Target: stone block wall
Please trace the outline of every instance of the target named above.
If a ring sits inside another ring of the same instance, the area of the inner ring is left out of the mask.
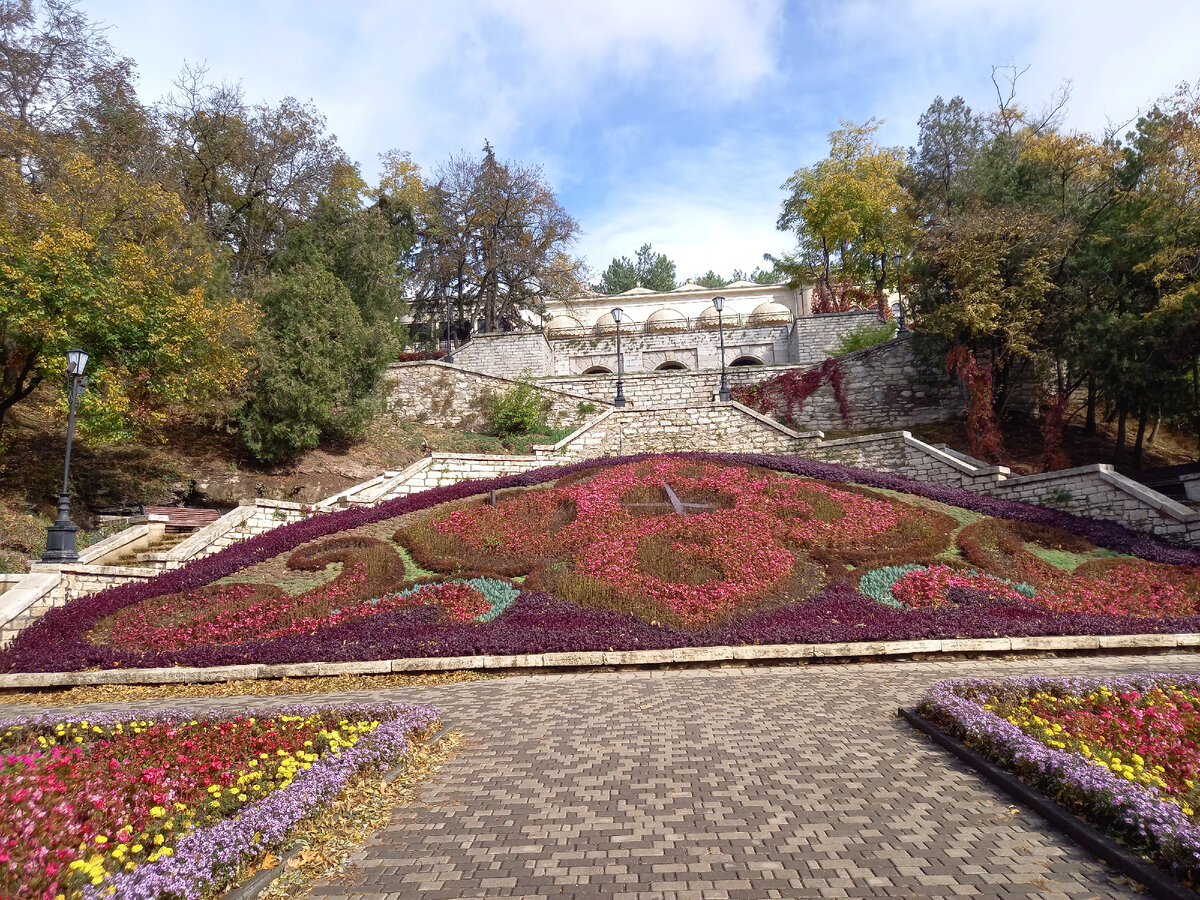
[[[534,455],[521,455],[505,456],[499,455],[435,453],[429,458],[424,466],[410,468],[408,477],[396,483],[380,498],[380,502],[409,494],[466,480],[479,480],[524,472],[548,464]]]
[[[684,407],[664,407],[653,409],[609,411],[554,447],[535,447],[535,454],[545,464],[573,461],[601,456],[650,452],[674,452],[699,449],[719,449],[723,451],[774,454],[797,453],[816,443],[820,435],[797,433],[736,403]]]
[[[938,368],[923,361],[913,353],[911,333],[882,344],[840,357],[844,388],[850,417],[849,424],[844,423],[831,385],[824,384],[808,399],[792,424],[797,428],[833,431],[865,431],[873,429],[894,429],[915,425],[957,420],[965,414],[965,401],[957,385]]]
[[[821,442],[818,446],[804,452],[812,458],[901,475],[918,480],[948,485],[1005,499],[1054,508],[1088,517],[1118,522],[1134,529],[1191,544],[1200,543],[1200,513],[1119,474],[1110,465],[1098,464],[1033,475],[1013,476],[1007,467],[987,465],[958,454],[925,443],[902,431]]]
[[[470,341],[454,351],[454,363],[470,370],[512,379],[545,376],[554,374],[554,360],[550,345],[543,334],[528,332],[493,333],[474,334]]]
[[[792,363],[810,367],[823,361],[829,353],[837,348],[843,336],[864,326],[881,324],[875,311],[854,310],[849,312],[819,314],[796,319],[790,335],[789,357]]]
[[[851,422],[844,422],[831,385],[824,385],[808,398],[792,425],[803,430],[844,431],[888,430],[961,418],[966,407],[959,388],[944,373],[914,356],[910,334],[839,358]],[[625,396],[631,405],[638,408],[668,405],[692,405],[713,402],[719,386],[719,374],[712,371],[627,374],[623,379]],[[587,395],[597,402],[610,402],[615,393],[616,376],[599,376],[546,378],[541,382],[576,395]],[[739,367],[726,370],[731,387],[754,384],[787,371],[803,372],[812,367],[793,366],[785,367]],[[773,414],[783,420],[787,411],[781,405]]]
[[[1009,478],[994,485],[988,492],[996,497],[1052,507],[1086,516],[1120,522],[1132,528],[1175,539],[1191,541],[1200,536],[1200,514],[1116,472],[1110,465],[1099,464],[1053,472]]]
[[[580,375],[590,368],[602,366],[615,373],[617,366],[615,334],[546,336],[539,333],[513,332],[492,334],[478,334],[454,353],[455,364],[471,371],[508,378]],[[860,311],[814,315],[776,324],[755,324],[723,329],[727,364],[744,357],[757,360],[762,365],[801,365],[809,367],[820,362],[839,342],[843,335],[865,325],[879,322],[874,312]],[[647,331],[636,325],[622,332],[622,351],[626,373],[652,372],[665,363],[680,364],[690,371],[720,368],[720,333],[717,328],[685,327],[679,330]]]
[[[159,574],[158,570],[146,568],[113,567],[78,564],[67,565],[47,571],[35,564],[33,571],[11,590],[6,592],[0,605],[0,646],[5,646],[22,630],[32,624],[51,609],[64,605],[71,599],[135,580],[145,581]]]
[[[517,382],[507,378],[459,368],[457,364],[452,366],[439,362],[398,363],[391,365],[385,377],[389,401],[389,412],[398,419],[419,422],[436,426],[476,432],[483,431],[487,425],[483,404],[485,395],[503,392],[512,388]],[[543,387],[538,384],[539,394],[552,402],[547,419],[552,427],[570,427],[597,413],[597,407],[609,402],[586,394],[569,393],[555,386]]]
[[[621,344],[625,372],[629,374],[655,371],[663,364],[674,363],[690,371],[720,368],[720,336],[716,327],[711,329],[695,328],[673,331],[622,331]],[[753,358],[763,365],[785,365],[791,363],[791,323],[724,328],[727,364],[743,357]],[[576,376],[595,366],[602,366],[615,373],[617,369],[616,339],[614,335],[551,338],[554,361],[554,375]]]

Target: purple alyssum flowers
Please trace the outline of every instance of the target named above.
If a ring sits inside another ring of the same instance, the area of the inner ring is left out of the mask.
[[[1103,686],[1115,693],[1146,690],[1165,680],[1180,686],[1200,688],[1200,677],[1169,674],[1145,674],[1119,678],[1065,678],[1035,677],[993,680],[977,679],[943,681],[930,688],[919,705],[919,712],[1004,768],[1022,776],[1044,793],[1071,799],[1080,804],[1091,819],[1136,847],[1141,846],[1183,878],[1200,876],[1200,827],[1176,804],[1162,798],[1154,787],[1134,783],[1077,753],[1053,748],[1023,732],[1021,728],[987,709],[975,697],[980,694],[1015,699],[1042,692],[1076,696],[1087,695]]]

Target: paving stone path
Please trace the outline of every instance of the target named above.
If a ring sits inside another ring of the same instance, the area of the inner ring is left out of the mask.
[[[437,704],[466,738],[463,748],[347,863],[347,876],[316,885],[311,895],[327,900],[384,900],[518,896],[688,899],[850,897],[1126,898],[1139,896],[1134,886],[1021,809],[893,715],[899,705],[911,705],[931,682],[945,678],[1008,674],[1113,674],[1132,671],[1200,672],[1200,654],[977,662],[906,663],[541,675],[372,694]]]

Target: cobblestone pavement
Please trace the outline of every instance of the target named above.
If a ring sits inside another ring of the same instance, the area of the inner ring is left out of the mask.
[[[898,705],[912,705],[927,685],[942,678],[1010,674],[1104,674],[1137,671],[1200,672],[1200,656],[1191,655],[755,668],[751,667],[517,677],[371,695],[435,703],[466,739],[460,752],[419,789],[417,802],[396,810],[390,823],[349,859],[346,876],[316,885],[311,894],[324,900],[383,900],[517,896],[649,898],[881,897],[1124,898],[1139,896],[1134,886],[1026,812],[893,715]]]

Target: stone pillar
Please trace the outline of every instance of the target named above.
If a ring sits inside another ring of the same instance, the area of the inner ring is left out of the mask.
[[[812,315],[812,304],[813,286],[803,286],[796,291],[797,303],[797,312],[799,316],[808,316]]]

